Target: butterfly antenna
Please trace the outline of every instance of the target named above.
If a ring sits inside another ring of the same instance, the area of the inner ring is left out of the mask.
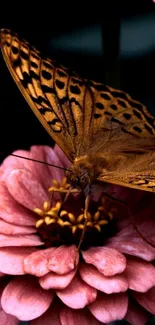
[[[31,158],[26,157],[11,153],[8,155],[13,156],[18,158],[25,159],[31,161],[37,162],[38,163],[43,164],[57,168],[63,170],[67,171],[69,169],[62,167],[58,166],[53,164],[38,160]],[[0,155],[4,155],[4,153],[0,153]]]

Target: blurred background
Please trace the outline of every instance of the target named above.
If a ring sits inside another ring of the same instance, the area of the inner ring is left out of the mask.
[[[61,3],[60,1],[52,2],[43,1],[42,3],[18,2],[2,4],[0,14],[0,28],[10,28],[22,36],[46,55],[50,56],[62,64],[74,69],[83,77],[90,78],[107,84],[113,87],[126,91],[136,99],[144,103],[152,114],[155,115],[155,4],[152,0],[134,2],[130,1],[119,2],[97,1],[92,2],[82,1],[71,2],[67,1]],[[1,55],[0,58],[0,133],[0,152],[4,153],[1,159],[16,149],[28,149],[31,145],[38,144],[52,145],[53,143],[51,139],[34,115],[19,91],[10,74]]]

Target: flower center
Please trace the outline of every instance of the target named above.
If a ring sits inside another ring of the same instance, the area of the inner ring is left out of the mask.
[[[114,209],[107,205],[107,200],[104,195],[101,195],[97,201],[92,199],[90,202],[87,214],[87,221],[85,225],[84,213],[85,197],[83,193],[75,190],[69,194],[65,201],[66,192],[67,194],[71,185],[67,184],[67,179],[63,178],[61,184],[57,180],[53,180],[53,186],[47,190],[52,194],[51,201],[43,203],[42,209],[36,208],[34,210],[39,217],[36,223],[36,227],[39,234],[45,243],[45,247],[58,246],[63,244],[67,245],[74,244],[78,246],[82,233],[85,227],[85,232],[82,244],[83,249],[96,245],[103,245],[106,238],[109,237],[112,229],[111,224],[113,221]]]

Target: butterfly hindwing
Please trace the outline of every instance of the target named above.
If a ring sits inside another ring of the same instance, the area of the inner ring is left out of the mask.
[[[148,172],[144,173],[134,172],[127,174],[122,173],[122,174],[111,173],[103,177],[101,176],[97,179],[101,182],[108,183],[112,184],[126,187],[130,188],[134,188],[137,189],[151,192],[155,192],[155,171],[150,172],[152,173]]]
[[[123,154],[117,152],[114,157],[110,155],[106,157],[108,161],[112,161],[110,169],[102,172],[98,179],[100,182],[104,182],[117,185],[125,186],[125,187],[138,189],[146,191],[155,192],[155,150],[146,150],[146,151],[132,152],[127,152]],[[142,150],[144,150],[142,145]]]

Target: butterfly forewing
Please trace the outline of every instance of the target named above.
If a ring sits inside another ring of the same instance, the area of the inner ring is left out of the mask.
[[[55,75],[59,73],[57,68],[50,59],[43,59],[39,51],[32,47],[24,40],[20,40],[17,35],[7,30],[1,30],[1,48],[5,61],[16,83],[30,106],[38,118],[45,128],[70,159],[71,161],[75,153],[74,138],[73,119],[68,120],[65,114],[66,106],[70,111],[70,105],[67,91],[68,87],[68,84],[70,77],[63,68],[63,75],[57,80]],[[65,85],[62,90],[61,84]]]
[[[100,180],[106,182],[153,191],[154,189],[154,156],[153,154],[155,146],[155,118],[149,113],[144,105],[135,100],[129,95],[124,92],[94,81],[82,78],[76,73],[58,64],[49,58],[44,58],[38,50],[33,47],[26,41],[18,37],[18,35],[8,30],[3,29],[0,33],[0,43],[2,52],[7,65],[17,85],[35,114],[50,135],[61,148],[70,160],[72,162],[78,157],[85,155],[94,154],[99,152],[102,157],[107,154],[116,156],[121,154],[128,169],[113,166],[113,170],[107,170],[107,174],[101,173]],[[133,165],[136,160],[137,166]]]

